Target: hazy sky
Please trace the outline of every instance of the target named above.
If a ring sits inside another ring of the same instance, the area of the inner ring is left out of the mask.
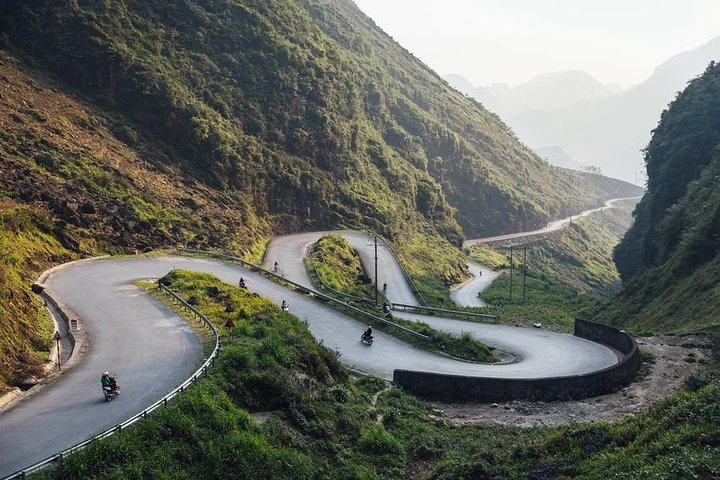
[[[499,82],[517,84],[543,73],[560,70],[585,70],[603,83],[615,82],[627,87],[644,81],[661,62],[678,53],[698,47],[720,34],[720,1],[715,0],[354,0],[356,4],[388,34],[440,74],[455,73],[463,75],[475,85],[487,85]]]

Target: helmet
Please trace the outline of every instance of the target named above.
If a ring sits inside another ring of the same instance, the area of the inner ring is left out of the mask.
[[[368,329],[371,329],[372,328],[369,324],[368,327]]]
[[[109,376],[109,371],[105,371],[101,374],[104,376]]]

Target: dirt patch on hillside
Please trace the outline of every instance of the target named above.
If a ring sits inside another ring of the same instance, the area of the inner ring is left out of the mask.
[[[653,404],[677,391],[683,383],[697,368],[700,360],[710,355],[708,339],[700,336],[657,336],[637,339],[641,350],[652,354],[654,361],[649,367],[651,372],[642,379],[614,393],[581,400],[556,402],[537,402],[517,401],[495,404],[456,404],[434,403],[435,407],[444,411],[445,418],[455,424],[461,424],[485,422],[524,427],[561,425],[574,422],[613,421],[645,410]]]

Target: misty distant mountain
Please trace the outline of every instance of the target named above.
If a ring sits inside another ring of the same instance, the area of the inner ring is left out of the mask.
[[[517,110],[518,100],[498,102],[501,97],[488,97],[488,92],[496,89],[477,89],[471,92],[465,91],[499,114],[513,129],[521,141],[537,150],[547,146],[559,146],[574,160],[584,165],[600,166],[603,174],[632,182],[644,176],[645,169],[641,150],[646,146],[662,112],[678,91],[682,90],[689,81],[703,73],[710,61],[720,60],[720,36],[696,49],[676,55],[660,65],[645,82],[625,91],[613,94],[614,86],[605,86],[605,91],[610,94],[603,96],[600,89],[591,87],[592,83],[586,79],[582,83],[584,90],[579,87],[569,87],[569,83],[564,83],[568,102],[551,106],[549,100],[543,108],[539,99],[533,108],[525,96],[527,108]],[[552,98],[552,88],[542,93],[548,100]],[[514,97],[513,91],[523,86],[510,89],[509,95]],[[522,90],[530,91],[526,84]],[[580,91],[586,96],[581,98]]]
[[[565,152],[561,147],[554,145],[555,146],[537,147],[533,149],[539,156],[547,161],[552,165],[575,170],[582,170],[587,167],[578,162]]]
[[[604,85],[586,72],[574,70],[547,73],[514,87],[501,83],[485,87],[475,87],[467,79],[457,74],[450,74],[443,77],[453,87],[477,99],[487,107],[505,119],[527,111],[540,110],[556,110],[572,106],[579,103],[595,101],[618,93],[619,85]]]

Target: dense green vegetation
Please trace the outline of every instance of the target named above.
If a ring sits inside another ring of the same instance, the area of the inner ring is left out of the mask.
[[[715,373],[709,365],[692,383],[692,389],[660,403],[649,411],[614,424],[599,423],[552,428],[522,429],[488,425],[453,426],[442,419],[442,414],[421,401],[370,376],[353,377],[338,363],[335,353],[317,344],[299,320],[251,293],[222,283],[209,275],[176,271],[164,279],[182,296],[191,300],[220,327],[231,317],[235,322],[232,344],[224,336],[221,354],[209,377],[145,422],[69,457],[55,469],[38,475],[43,478],[227,478],[326,479],[418,478],[433,479],[523,478],[636,479],[714,478],[720,474],[720,458],[716,454],[720,430],[719,389],[708,381]]]
[[[39,373],[49,351],[54,327],[42,303],[30,293],[29,285],[41,272],[54,263],[72,260],[75,256],[57,241],[47,215],[40,210],[28,208],[0,198],[0,333],[0,394],[5,393],[9,386],[16,385],[30,377]]]
[[[311,274],[316,273],[323,284],[339,292],[356,297],[368,299],[375,299],[377,290],[365,271],[360,258],[349,243],[343,237],[336,235],[325,235],[317,243],[312,246],[306,258],[306,262]]]
[[[689,332],[720,326],[717,313],[720,306],[720,255],[720,192],[716,186],[720,171],[720,65],[711,64],[703,75],[692,81],[663,114],[646,151],[646,161],[648,173],[648,191],[635,212],[635,223],[615,252],[615,257],[625,285],[624,291],[610,306],[599,313],[598,318],[627,326],[638,331]]]

